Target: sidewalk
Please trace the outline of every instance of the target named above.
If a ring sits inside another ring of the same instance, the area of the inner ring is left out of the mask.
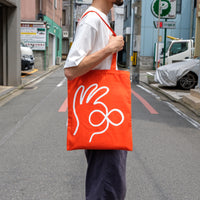
[[[173,101],[180,102],[183,97],[184,96],[189,94],[191,92],[188,90],[180,90],[175,87],[167,87],[159,86],[159,84],[154,82],[153,77],[155,73],[155,70],[149,70],[145,71],[141,71],[140,74],[140,81],[144,83],[154,89],[158,91],[167,96]]]
[[[181,104],[193,112],[198,116],[200,116],[200,109],[199,104],[197,109],[197,105],[193,102],[188,102],[191,100],[187,100],[191,98],[193,99],[195,97],[191,96],[192,90],[182,90],[175,87],[167,87],[161,86],[157,83],[154,82],[154,78],[155,70],[147,70],[145,71],[140,71],[140,82],[141,82],[147,85],[153,89],[161,93],[166,96],[173,101],[174,101]]]
[[[57,65],[49,67],[46,71],[41,71],[33,70],[30,72],[25,72],[23,75],[23,72],[21,78],[22,82],[21,85],[14,87],[16,86],[1,86],[0,84],[0,101],[4,99],[15,92],[19,90],[41,78],[55,70],[61,67],[63,67],[64,63],[63,61],[60,65]],[[33,72],[35,73],[32,73]]]

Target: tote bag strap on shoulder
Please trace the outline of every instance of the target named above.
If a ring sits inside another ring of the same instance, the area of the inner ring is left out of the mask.
[[[81,18],[81,19],[85,17],[88,13],[92,12],[96,13],[105,24],[110,30],[113,34],[113,36],[117,36],[113,29],[108,25],[108,24],[101,16],[98,12],[94,11],[91,10],[91,11],[86,12]],[[111,70],[116,70],[116,59],[117,55],[115,52],[113,55],[111,66]]]
[[[113,36],[117,36],[113,29],[108,25],[108,24],[101,16],[98,12],[94,11],[91,10],[91,11],[86,12],[81,18],[81,19],[85,17],[88,13],[93,12],[97,14],[105,24],[111,31],[113,34]]]

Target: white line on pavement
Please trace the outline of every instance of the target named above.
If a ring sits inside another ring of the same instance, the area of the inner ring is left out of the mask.
[[[160,97],[154,93],[140,85],[137,85],[137,87],[138,87],[150,94],[156,98],[156,99],[160,100]]]
[[[200,123],[199,123],[188,116],[182,112],[172,104],[168,102],[165,102],[170,108],[180,116],[186,120],[195,127],[200,130]],[[150,94],[155,97],[160,100],[160,97],[149,90],[145,88],[140,85],[137,85],[137,87],[138,87]]]
[[[191,124],[195,127],[200,130],[200,123],[199,123],[188,116],[182,112],[177,108],[175,106],[168,102],[165,102],[170,108],[180,116],[185,119]]]
[[[66,80],[66,78],[64,78],[58,85],[57,83],[57,87],[61,87],[64,83]]]

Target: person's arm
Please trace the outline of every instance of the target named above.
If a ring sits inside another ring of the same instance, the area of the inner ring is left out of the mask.
[[[68,80],[72,80],[77,77],[82,75],[88,72],[100,63],[107,57],[123,49],[124,43],[123,37],[121,36],[111,36],[109,40],[108,45],[102,49],[92,54],[87,56],[82,60],[78,66],[67,68],[64,69],[65,76],[66,76]]]

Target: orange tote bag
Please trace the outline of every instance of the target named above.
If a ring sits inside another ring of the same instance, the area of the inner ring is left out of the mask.
[[[93,70],[73,80],[68,80],[68,116],[67,139],[67,150],[83,149],[116,150],[132,150],[132,130],[131,107],[131,94],[130,73],[127,71],[120,71],[116,70],[116,53],[112,60],[111,70]]]

